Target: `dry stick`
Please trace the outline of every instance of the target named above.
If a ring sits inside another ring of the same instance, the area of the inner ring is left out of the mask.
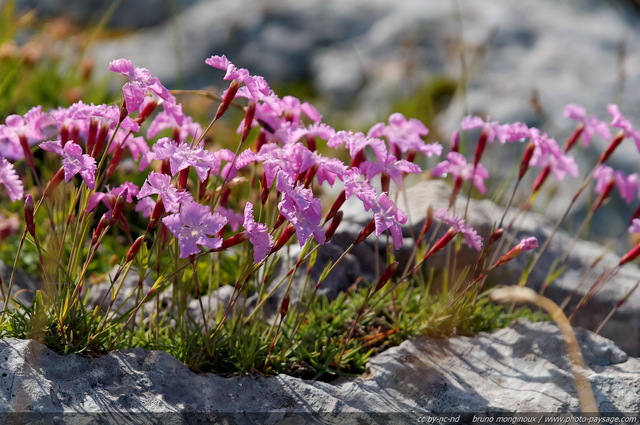
[[[495,302],[502,303],[531,303],[545,310],[549,313],[561,332],[567,348],[567,353],[571,363],[571,369],[574,376],[580,406],[582,413],[597,413],[598,410],[589,379],[586,375],[586,369],[583,357],[577,340],[575,334],[569,321],[560,308],[550,299],[536,293],[530,288],[518,286],[505,286],[493,290],[489,295],[490,299]]]

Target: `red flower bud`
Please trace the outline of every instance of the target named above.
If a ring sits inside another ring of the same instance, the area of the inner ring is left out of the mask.
[[[136,256],[145,238],[144,234],[136,239],[128,251],[126,258],[127,263],[133,260]]]
[[[284,318],[288,311],[290,302],[290,298],[288,295],[284,297],[281,304],[280,311],[281,319],[285,319]]]
[[[220,249],[223,250],[232,246],[234,246],[242,242],[247,239],[247,235],[244,231],[239,233],[238,233],[227,239],[223,241],[222,245]]]
[[[522,179],[528,169],[530,160],[531,160],[533,153],[535,149],[535,143],[531,142],[529,142],[527,146],[520,164],[519,179]]]
[[[288,241],[293,235],[295,232],[295,228],[290,223],[290,225],[286,227],[279,239],[277,241],[272,248],[271,253],[272,254],[276,252],[282,248]]]
[[[584,125],[583,123],[579,123],[578,125],[569,138],[568,138],[564,151],[566,154],[573,147],[578,140],[579,138],[582,134],[584,130]]]
[[[375,229],[375,220],[372,219],[367,225],[360,233],[358,237],[356,239],[353,244],[356,245],[362,242],[367,239],[367,238]]]
[[[451,228],[439,239],[425,255],[422,260],[423,262],[427,260],[431,256],[445,247],[458,233],[458,232]]]
[[[620,131],[616,137],[612,141],[607,148],[602,154],[599,159],[598,164],[599,165],[603,164],[611,155],[624,139],[625,137],[625,131]]]
[[[639,256],[640,254],[640,244],[637,244],[637,245],[624,255],[620,260],[617,266],[621,266],[633,260]]]
[[[484,130],[483,130],[480,135],[476,149],[474,159],[474,165],[477,165],[479,163],[487,144],[488,139],[488,135],[486,131]]]
[[[398,268],[399,264],[396,260],[393,263],[388,266],[387,267],[380,278],[374,290],[374,293],[380,290],[395,274]]]
[[[224,94],[215,116],[216,120],[220,118],[229,108],[233,101],[237,92],[241,86],[241,81],[233,80],[228,88]]]
[[[44,190],[43,195],[43,199],[47,197],[58,185],[63,179],[65,174],[64,169],[62,166],[58,171],[48,183]]]
[[[24,208],[24,215],[27,229],[31,236],[35,238],[35,234],[34,211],[34,205],[32,196],[28,193],[26,196]]]
[[[330,241],[341,222],[344,214],[343,211],[338,211],[333,218],[326,232],[325,233],[325,238],[326,242]]]

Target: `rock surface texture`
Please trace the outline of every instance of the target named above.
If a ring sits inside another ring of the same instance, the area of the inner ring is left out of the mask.
[[[527,286],[539,292],[551,269],[564,267],[564,271],[545,290],[543,294],[562,306],[567,316],[573,313],[581,300],[604,273],[613,272],[620,260],[619,256],[599,244],[582,240],[573,241],[573,236],[560,229],[553,237],[552,241],[527,279]],[[631,355],[640,356],[640,292],[634,290],[640,279],[640,270],[634,263],[627,263],[599,285],[587,304],[578,309],[572,321],[573,325],[595,330],[619,302],[629,294],[628,299],[620,306],[601,331],[602,335],[611,339]],[[413,236],[420,231],[429,205],[433,207],[434,211],[447,206],[451,188],[440,180],[429,180],[417,183],[398,195],[398,204],[407,213],[409,220],[403,229],[404,245],[398,256],[399,260],[407,259],[413,247]],[[535,213],[523,213],[514,223],[513,230],[504,236],[504,252],[525,237],[535,236],[541,245],[552,235],[555,222],[547,216]],[[503,213],[504,209],[488,200],[477,200],[471,199],[467,213],[467,222],[486,240]],[[333,241],[346,247],[357,237],[359,230],[372,218],[357,204],[349,204],[346,208],[343,222]],[[529,254],[519,256],[493,272],[488,277],[488,284],[517,285],[531,255],[536,255],[536,250]],[[387,237],[383,235],[378,238],[370,237],[361,248],[363,255],[357,255],[363,273],[375,276],[372,258],[378,254],[383,265]],[[477,252],[464,247],[458,261],[460,265],[475,260]],[[441,256],[430,259],[427,265],[437,268],[444,266],[445,250]],[[458,199],[455,207],[460,215],[466,209],[466,199]],[[506,214],[505,225],[511,221],[517,213],[517,208]],[[553,263],[562,258],[566,257],[560,266]],[[446,232],[447,228],[441,228],[439,236]]]
[[[195,418],[225,420],[229,423],[246,423],[259,418],[261,423],[312,423],[318,420],[337,424],[357,418],[371,421],[414,422],[420,415],[462,415],[515,412],[579,412],[573,378],[561,336],[553,324],[518,321],[509,328],[471,338],[461,337],[445,340],[424,337],[405,342],[371,359],[368,372],[364,376],[353,379],[342,378],[331,383],[306,381],[288,376],[225,378],[213,375],[196,375],[169,354],[138,349],[114,352],[101,358],[85,358],[74,355],[59,356],[36,342],[11,339],[0,340],[0,402],[3,411],[27,412],[45,419],[63,412],[93,413],[109,411],[111,420],[124,420],[129,413],[142,422],[164,412],[167,423],[193,422]],[[578,328],[577,333],[600,413],[637,412],[640,408],[637,396],[640,386],[640,359],[629,357],[609,340]]]

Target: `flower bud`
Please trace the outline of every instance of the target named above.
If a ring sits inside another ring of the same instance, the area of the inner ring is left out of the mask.
[[[523,155],[523,157],[520,164],[519,179],[522,179],[529,167],[529,164],[535,149],[535,143],[531,142],[529,142]]]
[[[288,311],[290,302],[290,298],[288,294],[287,296],[284,297],[281,304],[280,311],[281,321],[285,317]]]
[[[352,244],[356,245],[362,242],[367,239],[367,238],[375,229],[375,220],[372,219],[367,225],[360,233],[356,239]]]
[[[567,153],[570,151],[584,131],[585,128],[583,123],[579,123],[578,125],[571,135],[568,139],[566,144],[565,147],[564,152]]]
[[[290,224],[291,225],[287,226],[280,237],[274,245],[271,250],[271,254],[272,254],[280,250],[288,241],[293,235],[295,232],[295,228]]]
[[[504,264],[523,252],[529,251],[538,247],[538,243],[536,237],[531,237],[524,239],[517,245],[504,255],[491,267],[492,269]]]
[[[241,86],[241,81],[233,80],[228,88],[225,92],[222,99],[215,116],[216,120],[220,118],[230,107],[234,99],[237,92]]]
[[[256,109],[256,101],[250,101],[245,110],[245,116],[243,122],[243,127],[241,137],[241,143],[243,143],[247,138],[252,128],[254,118]]]
[[[333,218],[325,234],[325,242],[329,242],[335,233],[341,222],[344,214],[343,211],[338,211]]]
[[[603,164],[611,155],[624,139],[626,135],[624,131],[620,131],[616,137],[612,141],[607,148],[602,154],[599,159],[598,164],[599,165]]]
[[[136,239],[128,251],[126,258],[127,263],[132,261],[136,256],[145,238],[144,234]]]
[[[343,189],[340,193],[337,198],[334,202],[325,219],[325,223],[332,219],[334,217],[335,217],[339,210],[346,200],[346,191]]]
[[[223,242],[220,249],[223,250],[236,245],[242,242],[247,239],[247,235],[244,231],[239,233],[238,233],[227,239],[223,240]]]
[[[443,249],[443,248],[459,233],[452,228],[450,228],[431,248],[425,255],[422,260],[424,262],[430,257],[437,252]]]
[[[47,184],[43,192],[43,199],[50,195],[51,193],[58,185],[63,179],[65,175],[64,167],[61,167],[53,177]]]
[[[397,270],[399,265],[398,261],[395,261],[389,265],[385,270],[379,280],[374,290],[374,294],[381,289],[395,274]]]
[[[34,205],[32,196],[29,194],[27,194],[25,199],[24,212],[25,221],[27,230],[31,235],[34,239],[36,237],[35,234],[34,211]]]
[[[639,256],[640,254],[640,244],[637,244],[637,245],[625,254],[620,260],[617,266],[621,266],[633,260]]]

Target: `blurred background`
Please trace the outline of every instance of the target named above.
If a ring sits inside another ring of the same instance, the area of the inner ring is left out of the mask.
[[[463,0],[171,0],[101,1],[95,0],[1,0],[0,33],[0,111],[23,113],[35,103],[50,107],[81,100],[88,102],[118,102],[121,78],[109,75],[107,64],[120,56],[152,71],[170,89],[225,88],[220,72],[203,64],[206,57],[223,53],[234,63],[264,77],[280,96],[291,94],[316,105],[329,125],[363,131],[395,111],[423,120],[431,130],[429,137],[446,145],[465,114],[476,114],[503,122],[519,121],[544,129],[562,145],[575,124],[561,115],[566,103],[579,103],[608,122],[607,105],[616,102],[630,120],[640,126],[640,6],[632,0],[494,0],[490,2]],[[606,216],[595,218],[592,235],[612,235],[612,229],[623,229],[634,206],[616,200]],[[485,165],[493,175],[507,177],[519,160],[522,149],[500,149],[496,146],[488,152]],[[638,171],[638,151],[631,139],[620,147],[609,165],[629,173]],[[590,147],[577,153],[582,175],[586,174],[609,141],[595,138]],[[571,197],[581,180],[569,178],[552,188],[552,196]],[[557,217],[564,209],[550,197],[540,208]],[[194,113],[213,106],[185,100],[187,111]],[[578,207],[571,220],[578,222],[582,212]],[[594,197],[582,199],[583,207]]]

